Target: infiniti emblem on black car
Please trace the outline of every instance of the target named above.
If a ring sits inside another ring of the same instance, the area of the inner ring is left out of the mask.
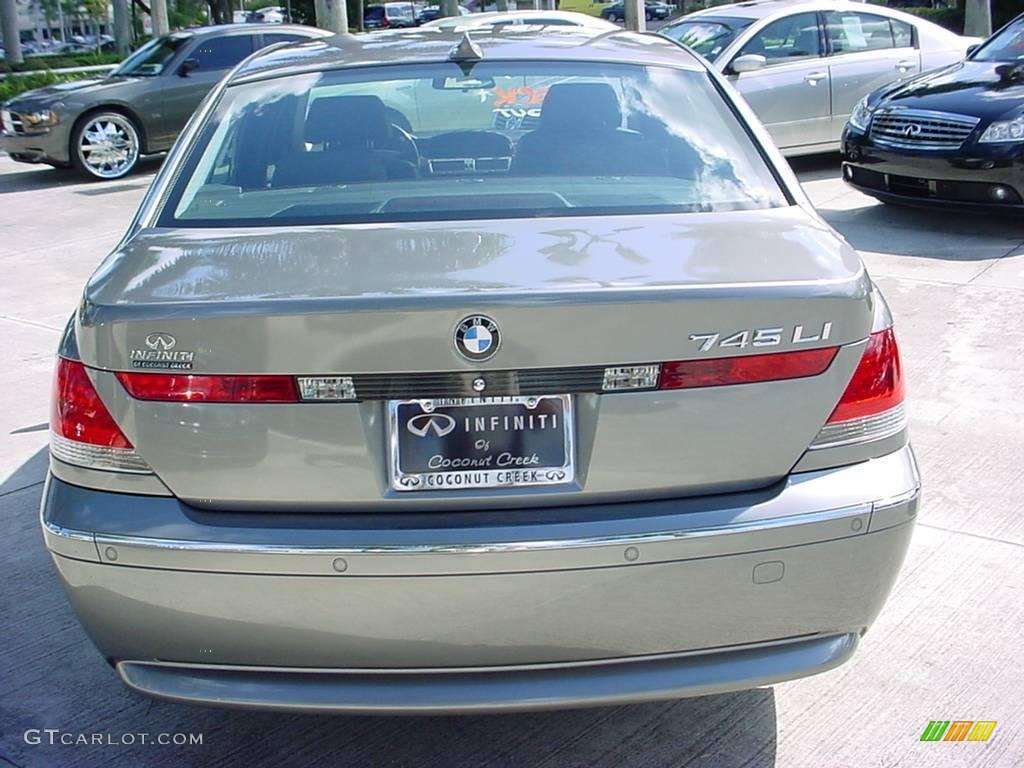
[[[922,129],[920,125],[916,124],[908,124],[903,130],[904,135],[909,138],[914,138],[920,135]]]
[[[489,317],[482,315],[475,315],[464,318],[457,326],[455,332],[455,348],[464,357],[472,361],[482,361],[488,359],[496,353],[500,344],[500,335],[497,323]]]

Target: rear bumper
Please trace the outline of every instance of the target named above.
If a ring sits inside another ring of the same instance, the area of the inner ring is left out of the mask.
[[[505,511],[491,519],[463,514],[442,516],[260,515],[197,512],[171,498],[133,496],[86,490],[49,478],[42,509],[44,534],[72,604],[94,642],[132,688],[158,697],[238,706],[357,712],[490,711],[643,701],[747,688],[824,671],[846,660],[881,608],[905,554],[918,504],[919,483],[911,449],[906,447],[890,455],[848,467],[795,475],[771,492],[616,505],[532,514]]]

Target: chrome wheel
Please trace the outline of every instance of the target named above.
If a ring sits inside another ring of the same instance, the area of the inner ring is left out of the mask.
[[[130,119],[117,113],[105,113],[87,118],[77,133],[76,152],[79,167],[89,174],[102,179],[113,179],[122,177],[135,166],[139,155],[139,143],[138,132]]]

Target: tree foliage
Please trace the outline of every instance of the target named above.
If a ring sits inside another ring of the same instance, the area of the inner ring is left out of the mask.
[[[231,0],[207,0],[209,9],[210,21],[213,24],[228,24],[233,22],[233,4]]]
[[[107,20],[108,6],[107,0],[81,0],[77,8],[84,8],[85,16],[91,21],[97,23]]]
[[[169,23],[171,30],[205,24],[207,17],[207,3],[203,0],[173,0],[168,2],[168,11]]]

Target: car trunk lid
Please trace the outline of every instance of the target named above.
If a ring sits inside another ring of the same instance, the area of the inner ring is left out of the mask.
[[[79,348],[107,404],[137,449],[176,495],[218,506],[353,509],[428,506],[553,504],[721,491],[766,485],[786,475],[829,415],[860,357],[857,346],[871,328],[870,283],[855,253],[828,228],[798,207],[755,212],[305,228],[301,229],[150,231],[140,233],[102,265],[88,286],[78,325]],[[550,396],[571,393],[574,466],[570,482],[541,487],[401,492],[393,482],[387,396],[434,397],[442,379],[454,384],[447,395],[468,395],[475,378],[490,379],[485,394],[516,395],[529,377],[550,383]],[[203,374],[335,375],[376,382],[379,388],[357,402],[273,404],[145,401],[129,397],[112,372],[140,370]],[[599,375],[607,367],[738,357],[842,346],[829,368],[819,376],[739,385],[601,394]],[[486,361],[467,360],[456,348],[453,336],[461,320],[483,314],[500,325],[501,347]]]

